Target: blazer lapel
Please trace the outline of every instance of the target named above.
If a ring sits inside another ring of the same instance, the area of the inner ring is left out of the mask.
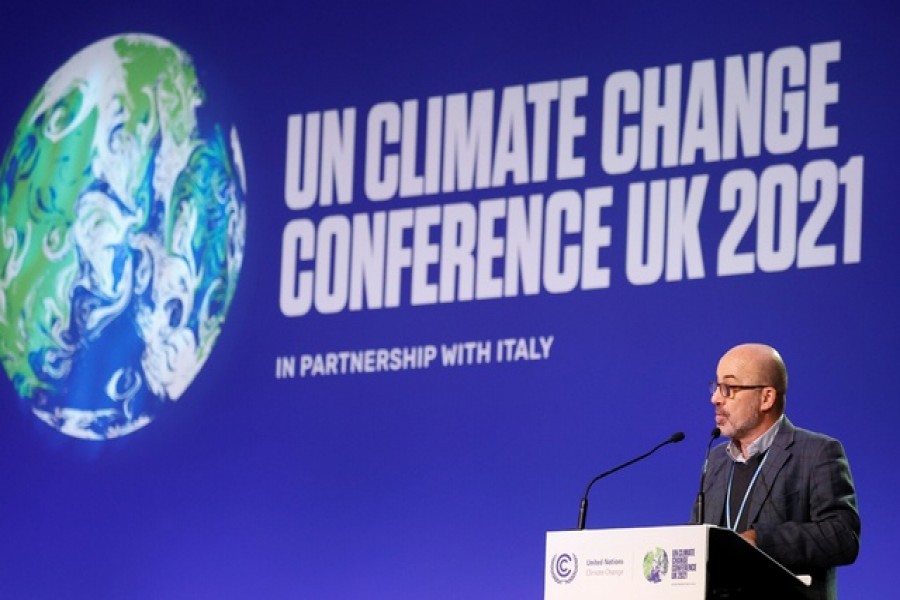
[[[727,456],[723,446],[719,446],[714,451],[721,454],[721,459],[714,460],[711,458],[706,476],[705,507],[704,522],[715,525],[720,525],[725,506],[726,491],[728,478],[726,470],[731,461]]]
[[[781,427],[768,451],[760,473],[751,494],[748,517],[751,525],[758,519],[760,511],[768,499],[777,477],[780,472],[791,456],[795,428],[785,416]]]

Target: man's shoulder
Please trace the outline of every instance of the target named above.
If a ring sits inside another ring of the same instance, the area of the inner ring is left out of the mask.
[[[816,454],[824,450],[827,454],[843,454],[843,446],[837,438],[821,432],[795,426],[786,420],[784,430],[780,435],[780,445],[795,453],[799,453],[807,455]]]
[[[822,432],[812,430],[796,426],[786,419],[783,427],[786,433],[792,436],[795,442],[833,443],[838,441],[837,438]]]

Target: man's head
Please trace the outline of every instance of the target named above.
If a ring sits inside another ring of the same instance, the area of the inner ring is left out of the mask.
[[[712,393],[711,401],[715,407],[716,424],[724,435],[730,438],[743,449],[766,431],[783,414],[787,388],[787,373],[782,358],[774,348],[761,344],[741,344],[728,351],[719,361],[716,373],[717,386]]]

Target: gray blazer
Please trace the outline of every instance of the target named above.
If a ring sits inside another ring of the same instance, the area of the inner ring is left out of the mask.
[[[860,522],[855,491],[847,459],[842,444],[836,439],[796,427],[785,417],[751,492],[747,507],[750,526],[756,531],[758,548],[793,572],[813,576],[808,598],[818,600],[832,600],[836,598],[835,566],[853,563],[859,552]],[[716,525],[722,524],[732,460],[725,451],[725,444],[712,450],[704,485],[705,505],[704,522]]]

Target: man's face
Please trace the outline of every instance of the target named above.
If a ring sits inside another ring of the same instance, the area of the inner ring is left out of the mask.
[[[763,385],[770,383],[764,380],[757,363],[754,359],[752,353],[739,349],[735,349],[726,354],[719,362],[715,381],[739,387],[733,390],[730,398],[724,397],[719,388],[712,394],[711,401],[715,408],[715,421],[722,434],[739,443],[751,442],[764,432],[766,428],[763,423],[762,401],[764,388],[743,389],[738,386]]]

